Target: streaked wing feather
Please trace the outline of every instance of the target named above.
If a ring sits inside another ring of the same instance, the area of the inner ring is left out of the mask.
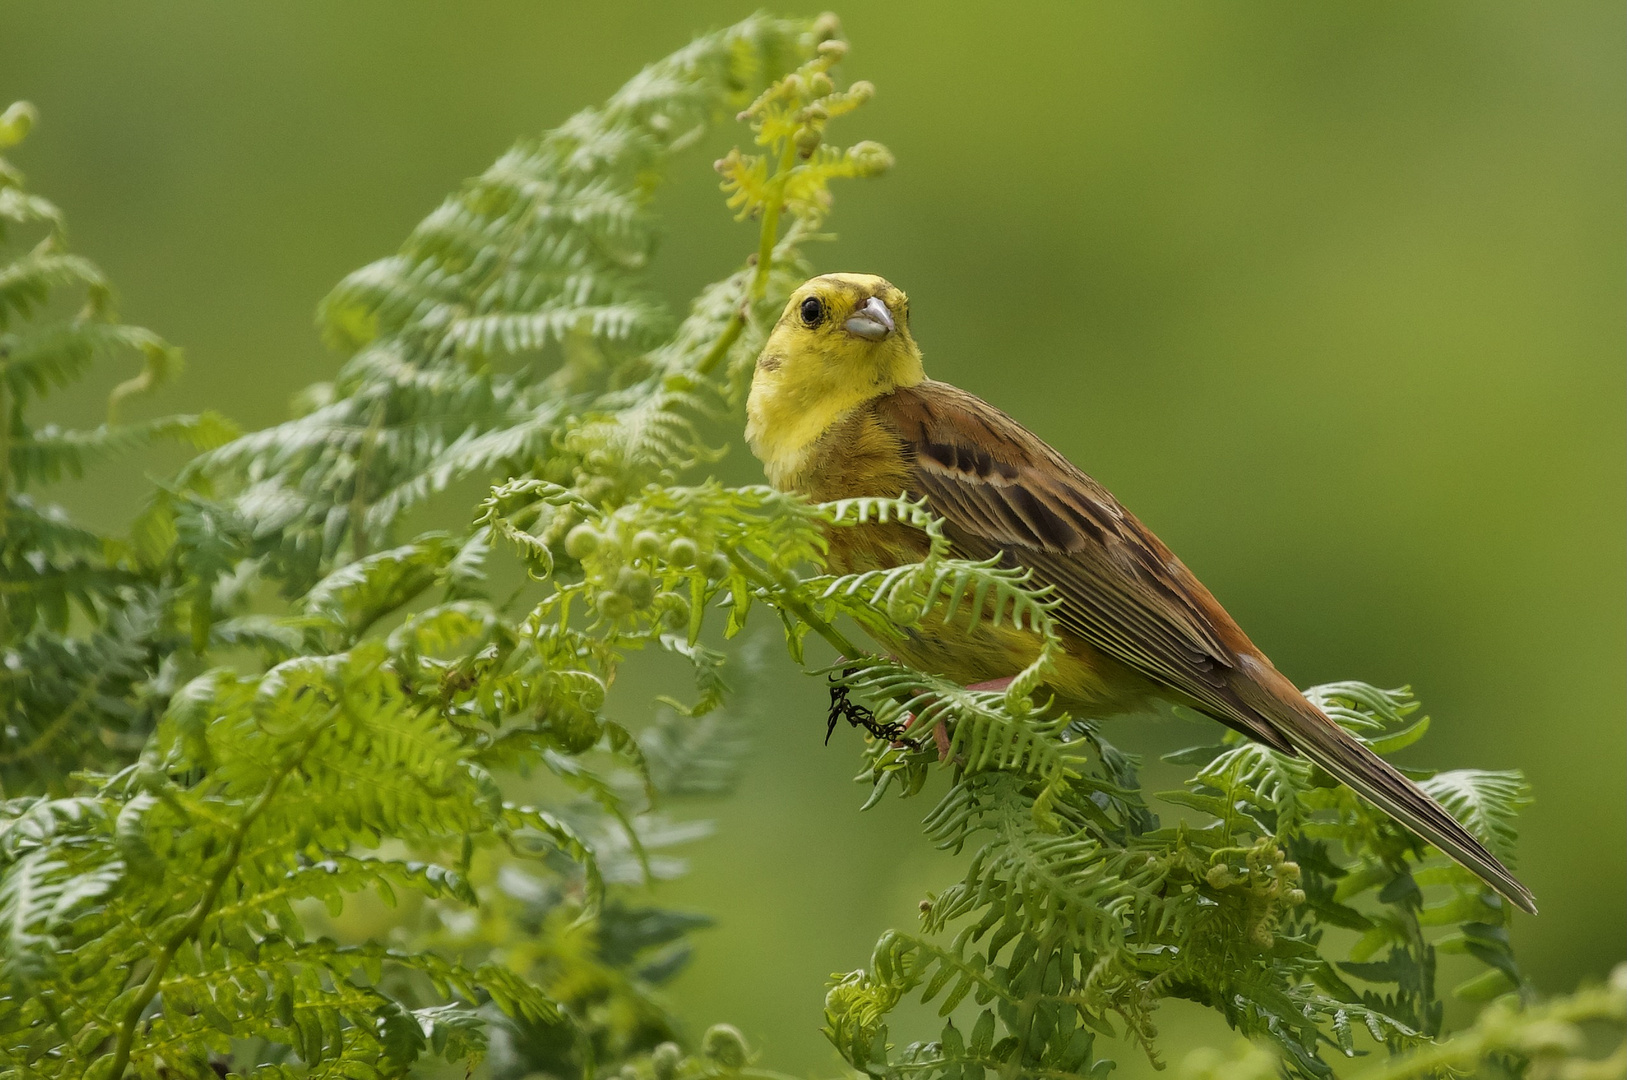
[[[877,410],[902,438],[912,496],[924,497],[941,518],[957,553],[980,560],[999,553],[1008,564],[1029,568],[1038,583],[1051,586],[1060,601],[1055,616],[1067,631],[1146,676],[1186,694],[1207,712],[1277,750],[1302,753],[1480,876],[1528,912],[1536,910],[1531,894],[1500,861],[1425,793],[1310,703],[1264,658],[1197,579],[1102,487],[1010,418],[973,396],[947,385],[929,381],[882,398]]]
[[[1052,585],[1060,601],[1056,616],[1063,627],[1115,659],[1178,690],[1271,743],[1283,742],[1275,732],[1258,732],[1261,721],[1229,694],[1227,675],[1236,662],[1223,637],[1241,634],[1181,563],[1101,486],[1009,417],[973,396],[946,384],[929,381],[891,394],[881,407],[884,416],[897,428],[912,459],[913,496],[923,497],[946,522],[948,536],[965,557],[985,558],[997,553],[1033,572],[1038,583]]]

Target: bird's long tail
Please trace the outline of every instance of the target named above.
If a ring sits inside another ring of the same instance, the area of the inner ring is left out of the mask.
[[[1499,859],[1437,803],[1397,770],[1296,692],[1297,703],[1276,699],[1274,712],[1290,707],[1297,714],[1292,725],[1277,723],[1278,730],[1286,730],[1296,750],[1476,875],[1521,909],[1535,915],[1537,911],[1533,895]]]

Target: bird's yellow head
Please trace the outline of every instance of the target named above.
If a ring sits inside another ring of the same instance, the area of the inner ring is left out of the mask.
[[[920,351],[909,331],[907,295],[881,277],[859,274],[829,274],[807,281],[792,294],[758,359],[747,407],[747,440],[772,476],[793,472],[808,449],[833,424],[862,403],[925,379]]]

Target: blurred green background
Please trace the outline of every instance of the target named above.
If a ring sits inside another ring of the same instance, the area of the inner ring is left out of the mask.
[[[907,290],[931,373],[993,399],[1105,482],[1183,556],[1286,672],[1303,684],[1344,677],[1415,686],[1437,722],[1414,762],[1528,770],[1541,800],[1527,814],[1519,864],[1545,912],[1515,927],[1523,959],[1544,991],[1603,973],[1627,952],[1624,504],[1624,19],[1619,3],[891,3],[841,10],[854,49],[844,74],[875,81],[879,96],[836,136],[879,138],[899,157],[893,175],[838,192],[838,245],[815,252],[823,268],[880,272]],[[33,99],[44,121],[15,159],[69,214],[73,240],[119,283],[125,316],[187,347],[191,371],[154,408],[220,408],[251,428],[283,418],[290,393],[334,368],[311,327],[314,304],[343,273],[392,249],[441,196],[511,143],[605,97],[644,63],[752,9],[746,3],[98,3],[10,0],[0,7],[0,100]],[[853,735],[821,750],[823,691],[812,680],[773,678],[751,700],[756,750],[740,795],[715,806],[717,836],[692,849],[693,874],[660,897],[719,917],[674,993],[691,1023],[738,1022],[776,1068],[830,1074],[835,1060],[816,1032],[825,975],[862,964],[880,929],[913,923],[915,902],[954,874],[915,828],[926,802],[892,803],[859,817]],[[737,262],[755,241],[722,207],[709,162],[738,135],[728,130],[690,154],[660,205],[670,233],[655,273],[675,303]],[[137,460],[72,491],[71,507],[105,525],[127,520],[158,461]],[[1119,742],[1148,754],[1205,733],[1171,722],[1118,730]],[[1216,1019],[1176,1006],[1166,1012],[1172,1047],[1225,1037]],[[736,481],[760,475],[740,447],[720,469]],[[67,420],[93,419],[101,403],[90,392],[69,403]]]

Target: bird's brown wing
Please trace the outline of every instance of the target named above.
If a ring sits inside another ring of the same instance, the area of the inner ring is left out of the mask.
[[[979,559],[994,555],[1032,570],[1036,580],[1057,590],[1056,618],[1066,630],[1128,666],[1183,694],[1212,716],[1276,750],[1303,754],[1483,878],[1527,912],[1536,912],[1533,896],[1489,850],[1417,786],[1315,707],[1259,652],[1209,593],[1164,545],[1096,483],[1015,421],[974,396],[942,383],[927,381],[879,399],[876,413],[901,439],[912,496],[926,498],[960,554]]]
[[[913,496],[926,498],[960,555],[982,559],[1000,552],[1011,562],[1031,569],[1038,583],[1052,585],[1060,602],[1055,616],[1065,629],[1118,661],[1188,696],[1218,718],[1281,750],[1291,749],[1282,735],[1237,697],[1231,687],[1239,649],[1254,651],[1242,632],[1192,574],[1106,490],[1014,420],[974,396],[949,385],[931,380],[897,391],[877,402],[878,413],[903,439]]]

